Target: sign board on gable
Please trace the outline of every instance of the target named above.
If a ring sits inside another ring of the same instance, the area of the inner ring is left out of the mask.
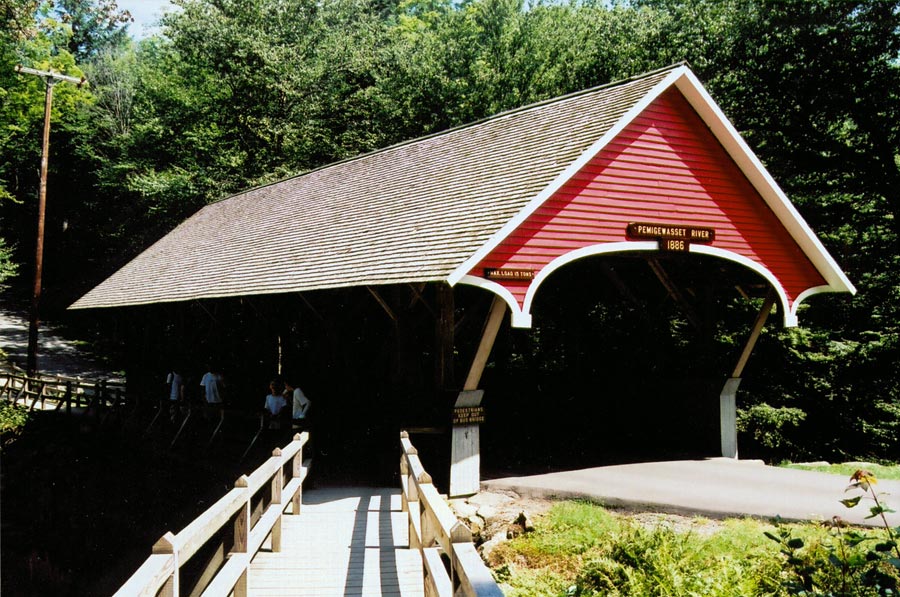
[[[492,280],[532,280],[535,276],[534,270],[530,269],[498,268],[485,268],[484,273],[485,278]]]
[[[656,223],[630,223],[627,227],[627,236],[636,239],[647,239],[658,240],[660,250],[681,252],[688,251],[691,243],[709,244],[715,240],[715,230],[708,227],[690,226]]]

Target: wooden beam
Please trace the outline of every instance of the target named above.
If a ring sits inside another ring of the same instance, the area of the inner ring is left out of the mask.
[[[648,264],[671,296],[681,308],[687,319],[696,329],[701,330],[703,329],[695,312],[685,297],[665,271],[662,266],[656,258],[649,258]]]
[[[417,285],[408,284],[413,296],[407,308],[411,309],[417,302],[421,302],[423,305],[433,317],[437,316],[424,298],[423,293],[426,283],[421,283]]]
[[[622,296],[636,306],[643,309],[644,305],[630,290],[615,270],[608,263],[601,263],[600,268]]]
[[[740,378],[744,368],[755,346],[764,325],[770,313],[775,300],[775,295],[774,291],[770,291],[766,297],[755,321],[750,335],[739,359],[731,376],[733,378]]]
[[[315,308],[305,296],[303,293],[298,292],[297,294],[302,301],[319,320],[324,322],[325,320],[319,312]]]
[[[495,295],[482,332],[482,337],[471,366],[463,390],[473,390],[477,389],[484,369],[492,349],[506,310],[506,303],[499,297]]]
[[[398,320],[397,316],[386,302],[379,294],[379,293],[369,286],[365,286],[368,291],[375,299],[390,318],[396,324]]]

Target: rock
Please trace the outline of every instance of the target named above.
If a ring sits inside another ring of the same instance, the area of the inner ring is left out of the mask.
[[[533,522],[528,514],[525,511],[521,511],[515,521],[515,524],[521,527],[525,533],[529,533],[534,531],[534,526]]]
[[[489,565],[493,565],[497,563],[492,560],[492,555],[495,550],[507,540],[506,534],[498,533],[481,545],[480,549],[482,557]]]
[[[477,507],[469,503],[463,499],[453,499],[449,501],[451,507],[455,512],[459,518],[465,519],[476,515],[478,511]]]
[[[511,523],[507,527],[506,535],[507,539],[513,539],[525,533],[524,527],[517,523]]]
[[[496,507],[489,505],[484,505],[479,507],[476,514],[485,520],[490,520],[495,518],[499,515],[499,511]]]
[[[493,492],[482,492],[474,495],[468,498],[468,503],[478,507],[491,506],[498,508],[513,503],[521,497],[516,494],[511,492],[505,493]]]
[[[472,532],[473,536],[480,536],[482,532],[485,527],[485,521],[480,517],[476,515],[472,515],[465,519],[467,524]]]

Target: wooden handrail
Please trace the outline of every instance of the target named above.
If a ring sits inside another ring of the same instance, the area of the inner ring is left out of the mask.
[[[400,436],[402,451],[400,463],[401,503],[402,510],[408,513],[410,548],[418,549],[422,555],[424,591],[426,595],[453,597],[460,595],[468,597],[502,597],[502,593],[472,542],[472,534],[469,528],[456,517],[446,501],[438,492],[420,460],[417,451],[410,441],[407,432],[403,431]],[[445,566],[442,554],[449,559],[449,568]]]
[[[92,381],[61,376],[29,376],[14,369],[13,372],[0,371],[0,378],[6,378],[0,389],[0,396],[14,403],[28,398],[32,398],[30,406],[33,410],[39,399],[43,407],[45,398],[57,402],[57,411],[64,403],[70,412],[72,399],[79,405],[83,396],[88,404],[100,405],[113,408],[125,401],[125,384],[106,380]]]
[[[215,573],[201,577],[209,579],[204,586],[196,587],[192,594],[213,595],[227,595],[233,591],[236,596],[245,595],[247,571],[251,560],[268,535],[272,535],[272,552],[281,551],[281,520],[288,503],[293,503],[292,514],[299,514],[302,486],[307,471],[302,465],[302,450],[308,439],[308,431],[294,436],[293,441],[283,448],[274,450],[272,456],[248,476],[244,475],[236,481],[235,487],[177,534],[167,533],[153,546],[153,553],[115,594],[118,597],[137,595],[157,595],[163,588],[166,595],[176,597],[180,594],[179,569],[230,522],[234,521],[234,545],[223,564],[217,560]],[[271,487],[271,500],[254,525],[250,523],[251,502],[255,494],[267,486]],[[291,474],[290,481],[284,483],[284,471],[289,465]]]

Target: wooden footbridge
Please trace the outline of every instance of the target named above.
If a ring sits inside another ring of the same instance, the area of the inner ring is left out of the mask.
[[[303,490],[310,462],[302,457],[308,435],[304,431],[249,475],[242,476],[227,494],[176,535],[168,531],[153,547],[149,558],[115,594],[120,597],[139,595],[194,596],[258,595],[263,596],[503,596],[474,546],[470,530],[458,520],[431,481],[406,433],[400,435],[401,488],[351,488]]]

